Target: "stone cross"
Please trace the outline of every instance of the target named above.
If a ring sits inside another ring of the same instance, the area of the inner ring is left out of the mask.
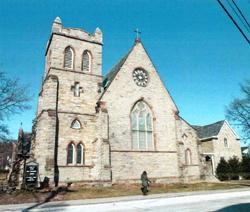
[[[138,27],[136,31],[133,31],[137,33],[137,38],[139,38],[139,34],[140,34],[142,33],[138,31]]]
[[[75,86],[71,86],[71,90],[74,91],[74,96],[80,96],[80,93],[83,93],[82,87],[79,87],[79,82],[75,82],[74,85]]]

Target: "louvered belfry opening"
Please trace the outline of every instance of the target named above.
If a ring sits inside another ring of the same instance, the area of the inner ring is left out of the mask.
[[[84,51],[83,58],[83,62],[82,67],[83,71],[90,71],[90,54],[86,51],[85,53]]]
[[[71,48],[69,47],[68,46],[65,50],[65,55],[64,66],[65,68],[69,68],[72,69],[73,67],[73,52]]]

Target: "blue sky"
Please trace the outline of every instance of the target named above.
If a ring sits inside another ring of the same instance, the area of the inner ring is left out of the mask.
[[[61,18],[64,27],[80,28],[92,34],[98,26],[103,33],[104,40],[103,53],[103,75],[132,48],[137,34],[133,31],[138,28],[142,33],[140,37],[143,44],[177,106],[181,116],[189,123],[193,125],[204,125],[225,119],[225,106],[231,102],[233,97],[240,96],[239,85],[245,79],[249,79],[250,57],[250,48],[247,42],[216,0],[157,0],[153,1],[147,0],[133,0],[129,1],[121,0],[116,1],[86,0],[74,0],[70,1],[62,0],[24,1],[26,0],[6,1],[1,0],[0,5],[0,55],[1,71],[5,71],[8,77],[19,77],[22,84],[29,83],[31,93],[35,95],[34,99],[31,103],[32,110],[24,112],[20,115],[14,115],[6,122],[10,128],[13,138],[17,139],[19,126],[22,121],[24,131],[31,131],[32,121],[35,117],[40,81],[45,69],[45,48],[51,32],[52,23],[57,16]],[[247,19],[250,21],[250,0],[235,0]],[[232,13],[226,0],[221,0],[228,9]],[[234,128],[240,136],[239,130]]]

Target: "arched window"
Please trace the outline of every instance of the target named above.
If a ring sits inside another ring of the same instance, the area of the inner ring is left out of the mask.
[[[80,129],[81,127],[81,125],[79,121],[78,120],[74,120],[72,123],[71,127],[75,129]]]
[[[185,153],[186,157],[186,164],[189,165],[191,164],[190,151],[188,148]]]
[[[85,71],[89,72],[91,67],[91,56],[89,52],[87,51],[86,50],[83,54],[83,55],[82,70]]]
[[[67,160],[67,164],[74,164],[74,156],[75,148],[73,143],[70,143],[68,146],[68,151]]]
[[[132,110],[131,118],[132,122],[132,149],[148,150],[152,150],[154,149],[153,142],[153,127],[152,114],[150,109],[146,103],[142,101],[138,101],[135,105]]]
[[[83,156],[84,150],[83,152],[84,148],[83,146],[80,142],[77,146],[77,164],[83,164],[84,154]]]
[[[73,67],[73,58],[74,54],[72,49],[70,49],[72,48],[68,46],[65,50],[64,61],[64,66],[65,68],[69,68],[72,69]]]
[[[224,145],[227,149],[229,147],[228,140],[225,136],[224,141]]]

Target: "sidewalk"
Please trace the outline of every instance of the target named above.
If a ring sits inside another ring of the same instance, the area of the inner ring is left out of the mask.
[[[187,196],[198,195],[215,194],[222,193],[239,192],[250,191],[250,188],[243,188],[239,189],[219,190],[198,191],[192,192],[171,193],[161,194],[156,194],[145,196],[139,195],[141,196],[131,196],[117,197],[111,198],[89,199],[77,200],[61,201],[57,202],[35,203],[22,204],[10,205],[0,205],[0,211],[5,211],[3,212],[12,211],[48,211],[61,210],[65,210],[67,206],[88,205],[97,204],[114,203],[130,201],[143,200],[155,199],[166,198],[180,197]]]

